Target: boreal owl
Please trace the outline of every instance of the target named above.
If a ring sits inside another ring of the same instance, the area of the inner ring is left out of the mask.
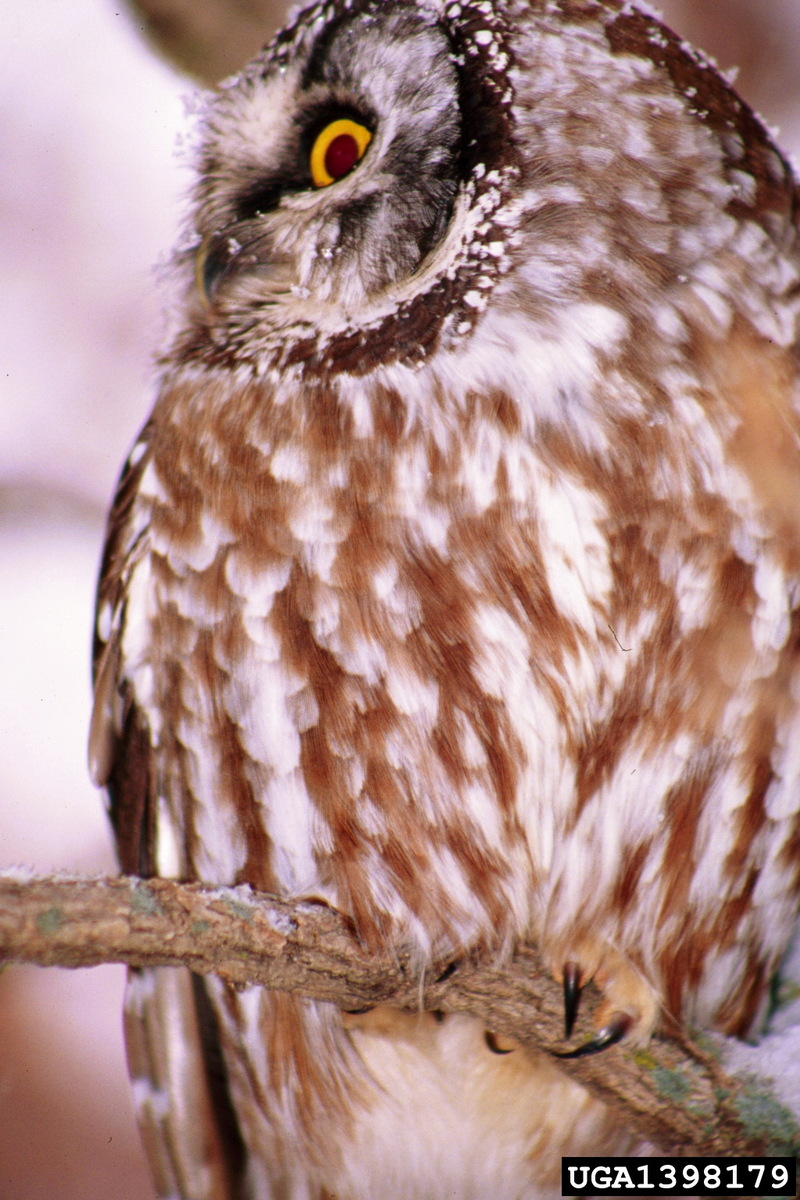
[[[92,760],[95,779],[106,786],[123,870],[321,898],[346,914],[367,948],[410,947],[419,962],[443,962],[481,947],[501,959],[523,940],[538,943],[572,1010],[579,988],[592,977],[604,993],[591,1050],[620,1039],[641,1044],[657,1026],[754,1030],[800,894],[800,461],[798,191],[786,160],[728,82],[657,20],[622,0],[332,0],[307,9],[204,108],[190,239],[174,256],[180,297],[153,413],[126,464],[111,513],[98,596]],[[475,1018],[374,1010],[363,1014],[177,971],[134,972],[127,999],[127,1036],[138,1109],[160,1196],[197,1200],[525,1200],[557,1193],[560,1154],[629,1150],[633,1139],[548,1056],[498,1045]]]

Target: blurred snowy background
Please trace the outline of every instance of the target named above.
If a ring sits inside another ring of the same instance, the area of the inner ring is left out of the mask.
[[[5,0],[0,13],[0,561],[0,866],[24,863],[43,873],[57,867],[93,873],[115,869],[102,806],[86,777],[84,748],[89,709],[88,658],[92,597],[105,511],[119,466],[150,405],[150,356],[159,336],[160,302],[154,268],[175,241],[188,179],[177,144],[186,122],[183,100],[196,86],[156,57],[129,11],[111,0]],[[0,1200],[151,1200],[153,1194],[139,1150],[128,1093],[120,1031],[121,967],[73,973],[12,967],[0,975]],[[771,125],[781,125],[783,147],[800,152],[800,2],[794,0],[677,0],[660,6],[674,28],[716,56],[723,68],[739,65],[738,88]]]

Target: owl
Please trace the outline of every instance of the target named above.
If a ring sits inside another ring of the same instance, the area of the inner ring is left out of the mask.
[[[741,1035],[757,1028],[800,898],[800,424],[798,191],[789,167],[756,117],[714,68],[649,15],[623,0],[327,0],[305,10],[207,104],[201,118],[191,233],[175,256],[176,310],[152,415],[126,463],[110,516],[98,595],[91,757],[95,781],[107,787],[122,870],[325,900],[346,915],[366,948],[410,950],[420,967],[481,950],[499,962],[532,940],[564,987],[567,1025],[588,979],[602,991],[596,1031],[579,1052],[695,1026]],[[135,1098],[159,1197],[206,1200],[524,1200],[557,1195],[561,1154],[630,1152],[638,1143],[548,1055],[497,1041],[474,1017],[376,1009],[355,1014],[289,995],[159,969],[131,974],[125,1023]]]

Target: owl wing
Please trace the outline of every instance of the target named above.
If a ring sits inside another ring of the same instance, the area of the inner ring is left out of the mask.
[[[182,969],[129,969],[125,1001],[124,1026],[127,1057],[139,1127],[158,1197],[192,1196],[193,1200],[241,1200],[244,1151],[228,1093],[216,1019],[202,978]],[[146,549],[147,530],[137,518],[136,497],[148,460],[149,425],[145,427],[123,469],[108,520],[97,592],[93,663],[94,701],[89,740],[90,769],[95,783],[106,788],[119,861],[123,872],[146,877],[156,874],[158,789],[149,722],[125,676],[123,638],[128,612],[130,582],[137,562]]]
[[[133,570],[145,547],[146,531],[138,526],[135,516],[135,501],[148,458],[150,428],[148,424],[136,442],[122,471],[108,519],[97,591],[93,651],[93,676],[94,698],[89,741],[90,772],[96,785],[107,788],[110,816],[115,835],[118,857],[123,871],[147,877],[155,873],[155,799],[153,756],[146,715],[134,703],[131,685],[125,680],[122,659],[122,641],[127,617],[129,588]]]

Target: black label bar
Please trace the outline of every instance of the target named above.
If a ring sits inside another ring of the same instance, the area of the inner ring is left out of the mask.
[[[721,1158],[671,1158],[667,1157],[635,1158],[564,1157],[562,1161],[562,1193],[563,1197],[582,1196],[614,1197],[719,1196],[748,1198],[761,1196],[793,1198],[797,1195],[796,1157]]]

